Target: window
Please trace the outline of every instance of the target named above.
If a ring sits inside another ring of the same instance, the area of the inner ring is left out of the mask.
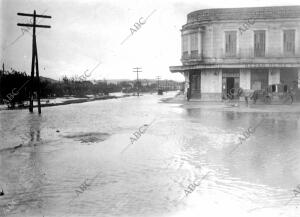
[[[254,31],[254,56],[257,57],[264,57],[265,55],[265,30],[257,30],[259,31]]]
[[[225,55],[230,57],[235,56],[236,56],[237,42],[237,35],[236,31],[226,31],[225,34],[225,41],[226,39],[225,48]]]
[[[182,38],[182,54],[183,58],[187,58],[188,56],[188,35],[183,35]]]
[[[194,33],[190,35],[191,41],[191,57],[193,58],[197,58],[198,56],[198,33]]]
[[[295,30],[284,30],[283,37],[284,54],[288,54],[291,55],[295,54]]]
[[[192,90],[200,90],[201,81],[201,77],[200,73],[198,74],[193,74],[192,77]]]
[[[196,33],[194,33],[190,35],[191,43],[191,51],[198,51],[198,34]]]

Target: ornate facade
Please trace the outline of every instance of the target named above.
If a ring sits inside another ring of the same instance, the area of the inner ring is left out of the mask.
[[[226,9],[209,9],[192,12],[187,15],[187,23],[183,26],[181,31],[182,39],[182,45],[181,66],[171,66],[169,70],[173,73],[182,73],[185,77],[185,92],[189,92],[190,99],[209,101],[220,101],[232,88],[239,88],[251,90],[265,89],[268,85],[283,83],[288,85],[293,88],[300,88],[300,6],[283,6],[281,7],[230,8]]]

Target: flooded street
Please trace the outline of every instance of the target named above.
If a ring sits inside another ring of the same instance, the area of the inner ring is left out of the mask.
[[[293,217],[300,216],[300,195],[294,193],[300,183],[300,113],[277,113],[237,112],[183,107],[178,104],[163,103],[159,99],[173,96],[174,92],[161,96],[147,94],[140,97],[132,97],[43,108],[41,117],[36,112],[31,114],[26,110],[8,110],[0,112],[0,186],[6,194],[0,197],[0,216],[97,216],[101,217],[130,216],[157,216],[161,217],[198,216],[272,216]],[[239,139],[249,127],[250,131],[245,139]]]

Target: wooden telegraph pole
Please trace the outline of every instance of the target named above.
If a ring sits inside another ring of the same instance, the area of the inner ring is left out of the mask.
[[[167,93],[167,86],[168,88],[167,80],[166,78],[165,83],[165,90]]]
[[[36,22],[36,18],[51,18],[51,16],[45,15],[37,15],[35,9],[33,14],[21,13],[17,13],[17,15],[22,16],[26,16],[33,17],[33,24],[26,24],[18,23],[17,26],[32,27],[33,27],[32,50],[32,56],[31,71],[31,75],[29,93],[29,99],[30,101],[29,110],[32,114],[33,110],[33,92],[34,82],[33,84],[34,78],[34,66],[36,66],[36,74],[38,85],[37,95],[38,105],[38,111],[39,115],[41,113],[40,94],[40,80],[39,76],[38,57],[37,49],[36,36],[36,28],[51,28],[51,26],[47,25],[37,25]]]
[[[142,68],[137,67],[132,69],[135,71],[132,71],[137,73],[137,96],[139,96],[139,78],[138,73],[143,71],[138,71],[142,69]]]
[[[159,91],[159,84],[160,76],[158,76],[156,77],[157,81],[157,91]]]
[[[2,76],[4,76],[4,72],[5,68],[4,69],[4,64],[3,62],[2,68],[2,72],[0,72],[0,88],[2,84]],[[0,101],[2,99],[1,90],[0,92]]]

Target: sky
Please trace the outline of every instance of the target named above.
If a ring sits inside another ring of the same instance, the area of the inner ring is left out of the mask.
[[[141,67],[142,71],[138,77],[144,79],[155,79],[158,75],[162,79],[183,80],[183,75],[169,72],[169,66],[181,65],[180,59],[181,55],[181,27],[187,22],[187,14],[196,10],[215,8],[293,5],[300,5],[300,0],[211,0],[207,1],[195,0],[149,0],[145,1],[131,0],[0,0],[0,49],[1,66],[4,62],[6,70],[12,68],[19,71],[24,71],[29,75],[31,66],[32,44],[32,30],[25,32],[16,23],[30,23],[30,17],[18,16],[17,12],[32,13],[34,9],[39,14],[51,15],[52,19],[36,19],[42,25],[51,25],[50,29],[37,29],[37,44],[40,76],[48,77],[56,80],[60,79],[65,75],[69,77],[84,75],[84,71],[89,75],[88,80],[117,79],[136,79],[136,73],[132,71],[134,67]],[[138,22],[142,24],[138,27],[133,26]]]

